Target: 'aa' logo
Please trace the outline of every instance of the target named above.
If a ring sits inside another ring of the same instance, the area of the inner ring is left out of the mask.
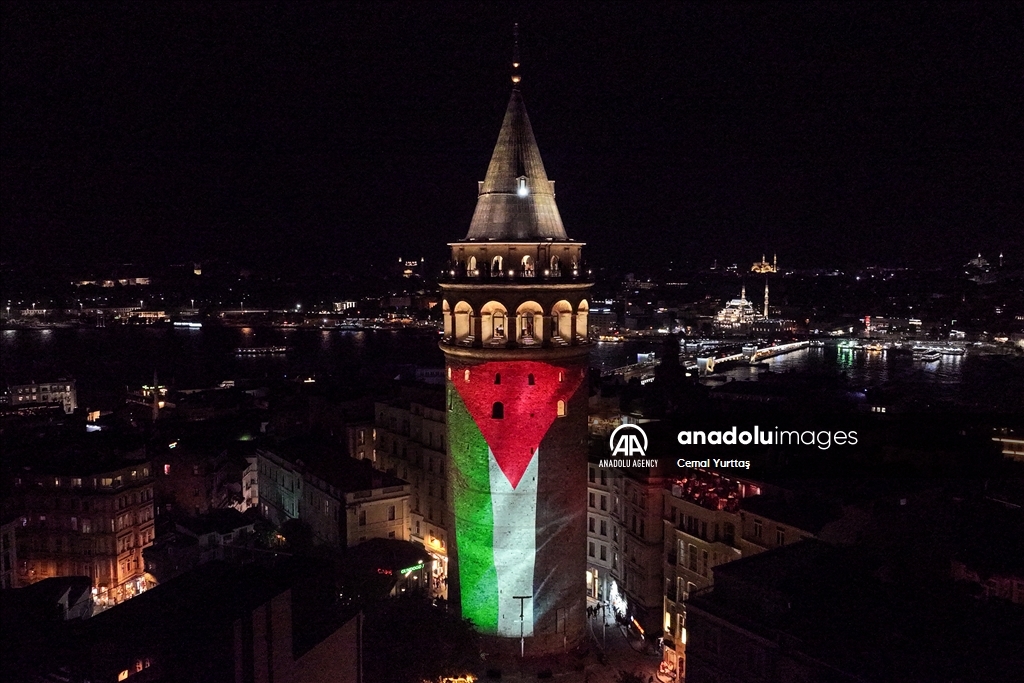
[[[648,438],[643,429],[637,425],[629,424],[622,424],[614,429],[610,437],[609,444],[612,456],[620,455],[628,457],[644,457],[648,446]]]

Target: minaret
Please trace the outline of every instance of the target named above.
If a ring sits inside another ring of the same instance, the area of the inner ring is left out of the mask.
[[[769,289],[767,276],[765,280],[764,304],[764,308],[763,317],[768,320],[769,306]]]
[[[159,418],[159,412],[160,408],[159,401],[160,394],[158,380],[157,371],[154,369],[153,382],[153,394],[151,406],[151,418],[154,424],[156,423]]]
[[[512,93],[484,180],[479,183],[477,204],[466,238],[451,244],[450,266],[441,285],[444,332],[440,346],[445,355],[447,379],[446,404],[450,465],[448,473],[451,548],[449,570],[449,598],[483,635],[496,637],[495,646],[531,656],[559,652],[580,642],[585,636],[586,502],[588,323],[590,279],[581,258],[583,244],[567,238],[555,200],[554,183],[548,180],[522,98],[518,53],[513,60]]]

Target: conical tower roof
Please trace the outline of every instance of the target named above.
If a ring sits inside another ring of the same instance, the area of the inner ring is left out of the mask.
[[[566,240],[567,236],[555,201],[553,182],[548,180],[520,91],[516,87],[512,93],[484,181],[481,186],[475,211],[466,240],[483,241],[521,241]]]

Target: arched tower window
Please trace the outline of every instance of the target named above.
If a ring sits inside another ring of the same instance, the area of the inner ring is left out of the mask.
[[[552,275],[558,275],[560,271],[560,260],[557,255],[553,255],[550,260],[550,270]]]
[[[534,261],[531,255],[525,255],[522,260],[522,271],[525,276],[533,276],[535,271]]]
[[[536,301],[527,301],[518,306],[516,310],[517,340],[522,344],[528,345],[541,342],[542,323],[544,316],[542,307]]]
[[[451,380],[452,378],[452,372],[451,367],[448,367],[447,370],[447,379]]]
[[[528,376],[528,385],[530,386],[534,386],[535,384],[535,377],[533,373],[529,373]]]
[[[480,339],[483,344],[500,343],[504,342],[507,337],[506,325],[507,321],[507,312],[504,306],[498,301],[490,301],[481,308],[481,326],[480,331],[481,335]]]
[[[495,374],[494,384],[496,385],[500,385],[501,383],[501,376],[500,372]]]
[[[498,276],[502,274],[503,270],[503,260],[500,255],[494,257],[491,263],[491,276]]]
[[[470,379],[470,370],[466,369],[464,373],[464,381],[469,383]]]
[[[557,403],[557,417],[564,417],[566,414],[566,406],[564,400],[559,400]]]
[[[504,415],[504,408],[502,402],[495,402],[492,406],[492,419],[503,419]]]
[[[478,275],[477,266],[477,260],[475,256],[470,256],[468,263],[467,275]]]

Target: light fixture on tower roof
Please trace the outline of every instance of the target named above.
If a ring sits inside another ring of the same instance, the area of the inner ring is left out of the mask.
[[[512,82],[516,87],[521,81],[521,75],[518,70],[521,64],[519,55],[518,36],[518,23],[514,23],[514,49],[512,65],[513,67],[513,72],[511,78]]]

